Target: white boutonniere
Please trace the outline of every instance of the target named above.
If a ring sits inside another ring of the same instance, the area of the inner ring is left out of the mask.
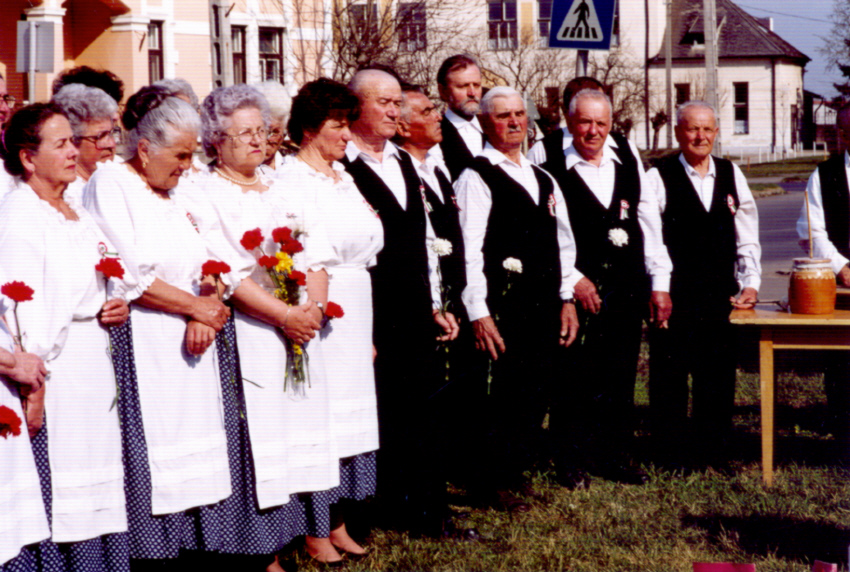
[[[612,244],[618,247],[624,246],[628,244],[629,238],[628,233],[624,229],[620,228],[615,228],[610,230],[609,229],[608,238]]]

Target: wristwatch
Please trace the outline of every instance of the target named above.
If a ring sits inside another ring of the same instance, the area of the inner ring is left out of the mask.
[[[314,301],[315,306],[319,308],[321,312],[323,317],[325,316],[325,308],[324,304],[318,301]]]

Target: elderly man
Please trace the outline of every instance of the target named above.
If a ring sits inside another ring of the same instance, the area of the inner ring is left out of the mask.
[[[551,157],[544,166],[557,180],[564,195],[576,241],[577,255],[576,267],[581,276],[575,286],[581,324],[581,342],[569,351],[568,370],[572,381],[560,384],[563,392],[550,414],[550,427],[563,435],[560,441],[566,449],[558,456],[559,476],[567,487],[587,484],[586,470],[616,481],[631,483],[643,483],[643,474],[631,463],[630,452],[633,434],[634,389],[644,314],[651,293],[646,273],[653,277],[653,321],[665,323],[670,311],[670,298],[660,278],[670,273],[670,261],[661,237],[661,220],[645,182],[643,168],[632,153],[616,151],[606,144],[612,124],[611,104],[606,95],[596,90],[586,89],[577,93],[570,103],[568,125],[574,141],[561,157]]]
[[[441,64],[437,74],[437,81],[440,98],[448,105],[441,123],[443,138],[440,149],[453,180],[457,180],[460,174],[483,149],[484,141],[484,133],[477,117],[482,94],[481,73],[476,61],[470,57],[462,54],[450,57]]]
[[[814,257],[830,260],[840,286],[850,287],[850,219],[850,191],[847,186],[850,175],[850,154],[846,151],[842,154],[833,156],[819,165],[809,178],[807,189]],[[828,405],[828,428],[836,439],[836,451],[843,463],[850,465],[850,363],[850,356],[845,352],[830,352],[824,359],[824,381]],[[838,111],[837,124],[845,149],[850,149],[850,106],[846,106]],[[808,226],[806,208],[804,203],[797,225],[797,231],[803,245],[808,252]]]
[[[486,390],[481,390],[480,407],[487,409],[491,453],[482,471],[487,489],[479,491],[509,510],[524,511],[529,507],[515,493],[528,490],[521,475],[535,460],[545,442],[541,427],[556,377],[558,348],[573,343],[578,327],[573,297],[575,248],[570,222],[561,193],[552,177],[528,161],[520,152],[527,128],[525,104],[519,93],[509,87],[492,88],[482,100],[481,122],[489,142],[455,183],[466,250],[467,286],[462,296],[473,327],[477,348],[490,358],[490,374]]]
[[[430,287],[429,270],[436,265],[437,257],[426,249],[426,238],[433,235],[420,188],[422,184],[409,156],[388,141],[396,132],[402,96],[399,83],[392,75],[380,70],[364,70],[356,73],[349,85],[361,101],[361,116],[351,125],[352,136],[343,161],[361,193],[380,218],[384,228],[384,246],[372,271],[376,384],[381,445],[378,468],[378,490],[393,513],[396,526],[429,535],[441,535],[447,523],[446,483],[438,459],[438,445],[432,433],[437,421],[433,399],[441,384],[435,370],[434,338],[438,325],[441,330],[440,341],[457,338],[458,327],[452,313],[441,313],[439,295]]]
[[[77,179],[69,185],[65,193],[65,198],[73,198],[82,202],[83,187],[97,168],[98,163],[114,160],[117,141],[120,137],[120,129],[114,124],[113,119],[118,107],[114,100],[101,89],[86,86],[82,84],[67,84],[53,96],[53,101],[63,109],[71,124],[74,136],[73,141],[79,152],[77,159]]]
[[[714,110],[704,102],[693,101],[678,107],[675,133],[681,152],[667,158],[647,175],[662,217],[664,240],[673,264],[669,290],[673,305],[668,328],[654,328],[650,335],[650,406],[653,434],[659,441],[660,449],[678,466],[686,454],[682,438],[687,435],[688,375],[692,377],[693,404],[692,415],[695,441],[689,449],[700,453],[699,463],[724,463],[722,456],[731,431],[736,375],[735,331],[729,321],[730,308],[753,308],[760,285],[760,251],[756,205],[742,172],[732,162],[710,155],[719,130]]]

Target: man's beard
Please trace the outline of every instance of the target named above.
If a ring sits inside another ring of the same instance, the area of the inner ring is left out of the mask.
[[[476,100],[468,100],[459,106],[458,114],[467,119],[471,119],[479,113],[480,109],[480,102]]]

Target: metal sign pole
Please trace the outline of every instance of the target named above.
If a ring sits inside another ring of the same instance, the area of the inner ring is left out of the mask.
[[[27,67],[28,77],[28,98],[30,103],[35,103],[36,63],[36,22],[32,21],[28,22],[29,48]]]
[[[589,50],[578,50],[576,60],[576,68],[575,77],[582,77],[587,76],[588,61],[589,55]]]

